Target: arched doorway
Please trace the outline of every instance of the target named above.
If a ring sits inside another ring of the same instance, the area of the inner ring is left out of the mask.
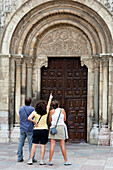
[[[108,94],[110,99],[109,106],[111,107],[111,97],[109,92],[109,94],[102,92],[104,91],[103,87],[108,87],[107,81],[102,82],[101,78],[98,77],[99,73],[101,73],[101,77],[106,75],[107,69],[105,73],[102,72],[103,63],[101,63],[100,54],[103,53],[110,53],[112,45],[112,36],[110,28],[110,24],[107,25],[107,19],[102,18],[103,11],[107,12],[101,5],[93,0],[87,4],[87,1],[67,1],[63,0],[59,1],[41,1],[38,3],[31,0],[26,2],[15,14],[12,18],[8,25],[4,34],[2,45],[2,53],[8,53],[10,58],[9,59],[10,80],[9,96],[10,104],[9,108],[10,112],[10,117],[17,117],[17,123],[18,121],[18,109],[20,105],[24,104],[24,100],[26,95],[30,95],[33,99],[34,104],[40,96],[41,90],[41,86],[40,82],[41,78],[41,70],[42,66],[47,66],[49,57],[75,57],[79,56],[82,61],[81,65],[86,65],[88,69],[87,104],[87,141],[89,141],[89,134],[92,127],[92,118],[96,115],[102,115],[102,111],[107,118],[107,110],[103,107],[107,108],[108,100],[107,101]],[[100,10],[100,15],[95,11],[95,7],[89,4],[94,2]],[[98,93],[96,90],[97,86],[99,90],[99,84],[101,89]],[[103,99],[104,104],[98,100]],[[98,69],[97,67],[96,62],[98,63]],[[29,7],[33,5],[32,9]],[[94,95],[95,91],[96,93],[95,98]],[[98,102],[100,105],[98,108]],[[110,121],[110,115],[109,118]]]

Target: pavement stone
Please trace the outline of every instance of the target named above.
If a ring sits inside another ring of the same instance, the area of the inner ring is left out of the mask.
[[[54,151],[53,160],[53,166],[49,166],[48,164],[49,154],[50,143],[49,142],[46,146],[45,161],[47,164],[42,166],[40,164],[39,166],[40,154],[40,148],[39,144],[37,147],[36,154],[35,158],[36,158],[38,162],[33,164],[34,165],[27,165],[28,157],[29,153],[28,152],[28,143],[26,142],[23,150],[24,152],[24,162],[18,163],[17,160],[17,151],[18,143],[14,143],[10,142],[8,143],[0,143],[0,170],[6,169],[7,170],[19,170],[17,169],[24,170],[52,170],[56,169],[61,170],[65,168],[67,170],[113,170],[113,147],[109,146],[104,146],[92,145],[84,143],[79,144],[69,143],[67,141],[66,146],[66,148],[68,160],[72,162],[72,165],[70,166],[64,166],[64,162],[62,154],[60,149],[59,142],[56,142],[55,153]]]

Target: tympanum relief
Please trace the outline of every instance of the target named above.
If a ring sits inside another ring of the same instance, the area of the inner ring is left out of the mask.
[[[77,28],[67,27],[61,27],[57,28],[51,30],[53,31],[48,31],[43,37],[38,39],[39,42],[37,44],[37,56],[42,55],[40,54],[51,55],[72,55],[70,56],[77,55],[87,55],[91,54],[91,50],[90,43],[88,39],[85,34],[78,29]]]

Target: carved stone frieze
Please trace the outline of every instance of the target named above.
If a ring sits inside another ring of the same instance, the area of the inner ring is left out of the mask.
[[[90,44],[88,40],[84,34],[80,32],[80,30],[79,29],[67,26],[63,27],[61,27],[55,28],[47,33],[46,33],[44,37],[39,41],[37,51],[37,55],[39,55],[44,54],[48,56],[49,55],[78,55],[87,54],[91,54],[91,49]]]

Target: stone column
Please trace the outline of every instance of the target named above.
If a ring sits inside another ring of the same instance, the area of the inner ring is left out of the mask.
[[[22,60],[23,59],[19,58],[17,59],[16,60],[16,81],[15,96],[15,124],[19,124],[19,109],[21,105],[21,66]]]
[[[38,81],[38,96],[37,97],[39,101],[41,97],[41,95],[40,97],[41,91],[41,69],[43,66],[47,67],[48,65],[48,60],[47,56],[43,55],[39,56],[38,56],[36,60],[37,64],[37,69],[38,67],[37,71]]]
[[[106,58],[101,59],[103,60],[103,115],[102,116],[103,124],[108,124],[108,59]]]
[[[26,79],[27,75],[27,73],[26,69],[27,71],[26,66],[25,57],[24,60],[22,64],[22,81],[21,86],[22,84],[21,91],[22,89],[21,94],[21,104],[24,105],[25,104],[26,90],[26,81],[27,77]]]
[[[90,131],[93,125],[94,109],[94,70],[93,59],[90,57],[86,57],[82,56],[81,59],[81,64],[83,67],[84,63],[88,68],[88,83],[87,98],[87,142],[91,141],[90,140]]]
[[[95,124],[99,125],[99,60],[98,59],[94,59],[94,112],[95,120]]]
[[[32,59],[28,59],[27,64],[27,95],[28,97],[32,97],[32,72],[33,60]]]
[[[15,76],[16,78],[15,72],[16,74],[15,69],[15,65],[16,67],[15,62],[15,58],[12,56],[10,56],[10,60],[9,67],[10,65],[9,70],[9,85],[10,89],[9,94],[9,108],[10,112],[8,113],[10,113],[9,120],[10,130],[14,129],[13,128],[13,127],[15,120],[15,114],[14,116],[15,110],[15,95],[14,97],[15,91]]]
[[[109,56],[109,87],[108,100],[108,127],[113,130],[112,127],[113,129],[112,120],[112,112],[113,114],[112,109],[112,96],[113,92],[112,94],[113,88],[112,89],[113,75],[113,69],[112,71],[113,67],[113,61],[112,56]]]
[[[99,128],[101,128],[102,120],[103,106],[103,99],[102,101],[103,97],[103,73],[102,60],[100,60],[100,70],[99,83]]]

